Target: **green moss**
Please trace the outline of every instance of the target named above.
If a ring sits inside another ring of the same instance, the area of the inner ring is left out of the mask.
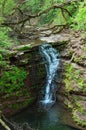
[[[72,116],[75,122],[79,125],[86,128],[86,120],[84,120],[84,119],[79,117],[77,114],[78,110],[76,109],[72,111],[72,115],[74,116]],[[81,112],[82,116],[84,116],[83,112],[82,114]]]
[[[73,68],[72,64],[65,64],[65,79],[64,80],[65,84],[65,88],[66,92],[69,92],[73,90],[74,92],[74,84],[76,87],[75,90],[77,88],[82,91],[85,92],[86,92],[86,85],[81,73],[80,70]]]
[[[22,47],[17,50],[19,51],[23,51],[28,50],[32,47],[29,45]]]

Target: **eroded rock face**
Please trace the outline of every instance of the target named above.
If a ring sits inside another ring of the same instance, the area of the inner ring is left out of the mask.
[[[61,54],[63,61],[64,71],[63,76],[63,80],[64,84],[62,88],[61,86],[60,94],[61,93],[66,96],[65,97],[63,100],[64,100],[64,104],[72,111],[72,117],[76,123],[77,122],[80,125],[86,129],[86,98],[86,49],[85,51],[86,43],[84,39],[83,41],[83,38],[79,32],[78,35],[76,33],[72,33],[74,34],[71,34],[70,41],[68,45],[66,47],[61,53]]]
[[[45,70],[45,66],[41,59],[42,59],[39,53],[39,47],[28,48],[23,46],[22,47],[24,49],[20,49],[21,47],[18,47],[18,49],[14,54],[14,50],[10,53],[9,54],[9,60],[10,70],[12,66],[16,66],[21,69],[22,68],[27,72],[27,76],[25,80],[25,84],[23,88],[19,90],[14,90],[16,91],[9,94],[7,93],[2,94],[0,98],[0,102],[1,106],[2,109],[4,114],[7,115],[11,115],[30,105],[36,100],[37,100],[38,96],[38,94],[40,90],[44,85],[46,75],[45,77],[45,73],[46,74]]]
[[[43,86],[45,82],[45,75],[46,75],[44,63],[43,64],[42,59],[40,56],[38,52],[39,52],[38,46],[46,42],[50,43],[60,52],[60,56],[62,60],[63,67],[61,71],[63,70],[63,74],[62,78],[63,82],[61,80],[60,85],[61,86],[58,92],[59,94],[60,100],[71,110],[73,119],[79,124],[82,126],[84,126],[86,130],[86,127],[86,83],[86,42],[84,38],[81,34],[81,32],[72,32],[71,30],[67,30],[55,35],[51,34],[50,36],[43,35],[43,32],[42,33],[40,36],[39,40],[38,40],[34,42],[30,42],[18,47],[14,48],[13,49],[13,50],[9,52],[9,56],[10,64],[12,65],[16,65],[19,67],[24,67],[26,70],[28,74],[25,84],[26,90],[30,85],[30,89],[33,94],[35,89],[36,90],[35,93],[39,91]],[[52,33],[50,32],[46,32],[48,33]],[[46,33],[45,31],[44,34],[46,34]]]
[[[60,55],[62,59],[63,67],[63,81],[60,88],[59,93],[59,97],[58,95],[59,100],[65,104],[72,112],[72,117],[75,122],[81,126],[86,128],[86,93],[86,42],[85,38],[86,39],[82,34],[81,32],[74,32],[70,30],[68,31],[62,32],[58,34],[49,36],[50,37],[41,37],[41,40],[49,42],[51,41],[60,52]],[[62,49],[60,45],[60,49],[58,46],[59,46],[59,43],[66,43],[64,47],[63,46],[65,44],[62,44]],[[83,129],[85,129],[84,128],[80,128]]]

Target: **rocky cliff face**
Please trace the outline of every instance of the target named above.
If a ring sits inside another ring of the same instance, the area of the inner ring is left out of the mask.
[[[2,110],[5,115],[11,115],[21,110],[31,104],[36,100],[37,100],[40,90],[44,85],[45,81],[45,73],[46,75],[44,63],[41,58],[39,52],[39,47],[31,47],[28,45],[23,45],[21,46],[16,47],[18,48],[13,48],[13,50],[11,51],[9,51],[8,56],[9,57],[8,59],[10,67],[10,69],[6,71],[10,71],[13,66],[16,66],[21,69],[23,68],[26,71],[27,75],[27,76],[24,82],[25,84],[22,89],[16,90],[14,91],[8,94],[9,93],[5,93],[1,94],[0,102]],[[5,71],[4,69],[3,71]]]
[[[49,42],[51,41],[56,47],[60,52],[61,59],[63,66],[63,72],[62,81],[60,87],[58,99],[69,109],[71,110],[72,117],[75,122],[80,126],[83,127],[80,129],[85,129],[86,127],[86,39],[81,32],[74,32],[70,30],[68,32],[68,30],[61,33],[54,35],[52,34],[51,36],[47,37],[41,37],[42,40]]]
[[[71,108],[72,114],[72,119],[73,117],[74,121],[78,123],[78,125],[80,125],[86,128],[86,104],[85,106],[86,102],[86,43],[85,38],[83,38],[79,32],[77,33],[73,33],[70,38],[70,41],[67,47],[61,54],[64,59],[63,62],[65,70],[64,73],[64,78],[63,80],[65,84],[63,88],[62,89],[64,90],[62,90],[65,95],[66,99],[65,97],[64,105],[65,103],[70,110]]]
[[[45,42],[50,43],[58,50],[59,50],[62,64],[61,75],[62,80],[58,83],[61,89],[57,90],[58,94],[58,99],[62,101],[63,105],[64,103],[66,107],[71,110],[73,120],[79,125],[86,128],[86,40],[84,36],[83,36],[81,32],[74,32],[70,30],[64,31],[58,34],[52,34],[48,36],[46,36],[46,34],[50,32],[44,32],[45,35],[43,36],[43,30],[39,37],[39,39],[32,42],[30,40],[30,42],[20,46],[18,46],[12,49],[13,50],[9,52],[9,58],[10,64],[11,66],[16,65],[20,68],[25,68],[25,71],[26,69],[28,75],[25,81],[25,84],[24,91],[19,93],[22,93],[28,90],[28,87],[32,96],[30,97],[36,97],[35,100],[37,97],[39,91],[40,93],[40,91],[44,84],[46,75],[44,63],[39,53],[39,48],[38,46]],[[27,101],[26,103],[26,99],[28,100],[29,99],[27,95],[24,101],[23,99],[25,95],[23,95],[23,97],[20,103],[21,104],[25,102],[27,107],[28,103]],[[9,104],[3,108],[9,108]],[[13,99],[18,101],[19,97],[17,98],[15,98]],[[18,110],[21,108],[19,107],[17,110]],[[14,96],[12,95],[12,97],[16,97]],[[16,104],[16,101],[15,102],[14,104]]]

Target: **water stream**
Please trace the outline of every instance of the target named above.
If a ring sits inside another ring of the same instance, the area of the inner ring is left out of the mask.
[[[44,104],[51,104],[55,102],[54,91],[56,87],[55,81],[56,73],[57,75],[57,70],[59,66],[59,54],[56,49],[55,49],[49,44],[44,44],[40,46],[40,53],[42,56],[45,62],[46,72],[47,74],[46,79],[45,94],[43,95],[45,95],[41,101],[39,102],[42,102]]]

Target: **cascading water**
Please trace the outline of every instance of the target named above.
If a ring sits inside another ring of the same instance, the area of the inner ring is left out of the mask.
[[[44,98],[40,101],[42,105],[40,105],[41,107],[49,111],[41,111],[43,110],[38,108],[36,103],[36,106],[32,104],[32,107],[28,107],[25,111],[20,112],[11,118],[13,121],[19,124],[23,124],[22,123],[24,124],[24,129],[26,125],[27,127],[29,123],[31,127],[34,128],[41,130],[80,130],[65,124],[68,124],[68,118],[69,120],[69,125],[71,120],[69,112],[66,112],[66,108],[65,110],[64,107],[60,106],[59,102],[52,107],[52,109],[47,109],[50,108],[52,106],[55,101],[54,95],[55,89],[55,88],[57,89],[56,81],[58,80],[59,82],[60,78],[59,75],[59,71],[58,71],[60,68],[59,62],[60,64],[59,53],[49,44],[44,44],[40,46],[40,52],[43,57],[45,61],[46,71],[47,74],[46,79],[46,84],[45,89]],[[73,125],[72,122],[71,124]]]
[[[57,70],[59,67],[59,61],[60,63],[59,58],[59,54],[56,49],[53,48],[52,45],[46,43],[46,44],[41,45],[40,48],[40,53],[44,59],[45,61],[46,73],[47,71],[46,81],[45,94],[43,100],[40,101],[41,103],[46,104],[51,104],[55,102],[54,91],[56,87],[55,81]]]

